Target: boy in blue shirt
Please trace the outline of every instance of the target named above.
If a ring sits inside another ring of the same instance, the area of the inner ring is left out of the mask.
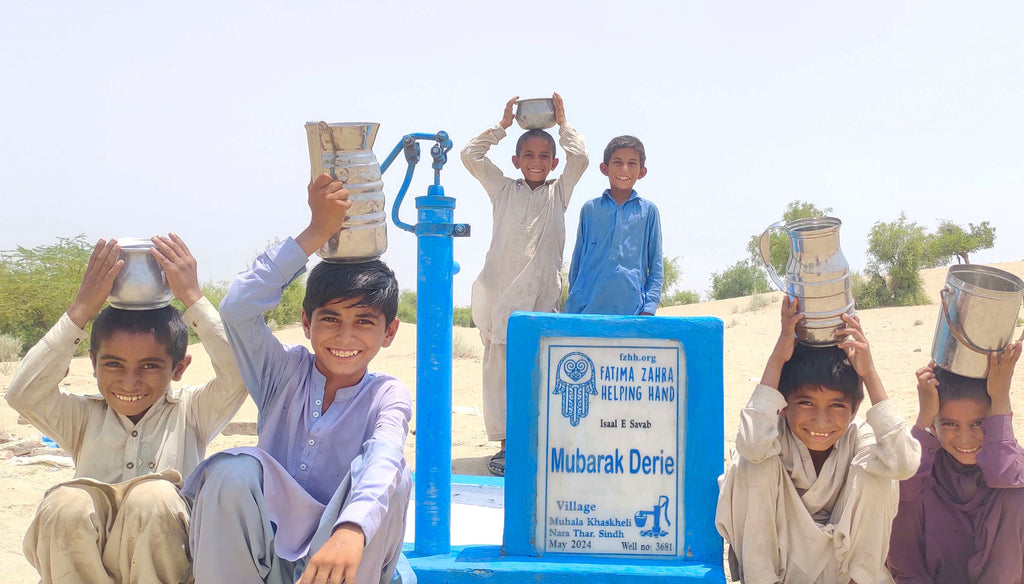
[[[656,206],[648,200],[640,198],[633,187],[647,172],[644,146],[640,140],[632,136],[620,136],[611,140],[606,148],[600,169],[609,179],[610,188],[600,197],[586,202],[581,211],[576,243],[569,272],[569,294],[562,310],[566,313],[614,314],[623,315],[653,315],[660,301],[663,278],[662,243],[660,220]]]

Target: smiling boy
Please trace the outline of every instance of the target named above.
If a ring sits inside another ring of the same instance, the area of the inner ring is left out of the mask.
[[[492,239],[482,270],[473,285],[471,307],[474,324],[479,330],[484,347],[482,367],[482,387],[484,419],[488,440],[501,442],[500,451],[491,458],[488,467],[493,474],[504,475],[506,423],[506,334],[508,318],[515,310],[554,312],[561,297],[560,272],[566,237],[564,215],[575,187],[588,165],[588,156],[582,138],[566,120],[563,99],[556,92],[553,96],[556,123],[559,127],[559,142],[566,153],[567,160],[560,178],[548,179],[549,173],[558,166],[553,136],[541,129],[528,130],[518,139],[512,163],[522,174],[522,179],[507,178],[486,156],[489,149],[503,139],[513,120],[513,109],[518,96],[507,101],[501,121],[469,142],[461,153],[464,165],[483,187],[493,206]]]
[[[660,302],[663,280],[662,237],[658,209],[653,203],[640,197],[634,189],[635,184],[647,174],[645,149],[641,141],[633,136],[620,136],[611,140],[605,149],[601,171],[609,180],[609,187],[601,197],[587,201],[581,210],[576,242],[569,271],[569,293],[562,310],[567,313],[613,314],[624,315],[654,315]]]
[[[172,306],[147,310],[101,309],[110,293],[114,278],[124,265],[116,240],[99,240],[86,267],[82,285],[67,312],[24,358],[5,395],[11,406],[69,453],[75,462],[75,479],[51,488],[46,494],[23,542],[26,559],[39,571],[41,582],[186,582],[192,578],[188,546],[189,509],[177,491],[182,479],[204,458],[206,447],[238,410],[247,395],[224,334],[217,311],[201,293],[194,259],[180,237],[155,237],[153,255],[162,266],[173,294],[186,306],[184,317]],[[89,352],[101,396],[79,396],[58,389],[78,345],[87,336],[83,328],[94,317]],[[203,385],[172,388],[171,381],[179,381],[192,359],[186,352],[189,325],[199,334],[217,375]]]
[[[897,505],[897,481],[914,475],[921,451],[890,401],[874,366],[869,347],[858,318],[842,315],[846,327],[836,332],[842,340],[837,347],[814,348],[796,343],[795,332],[799,319],[798,301],[787,296],[782,303],[782,330],[759,383],[741,414],[735,455],[721,479],[715,527],[730,544],[730,574],[745,583],[876,583],[887,578],[883,565],[888,547],[890,527]],[[871,403],[866,422],[854,419],[866,388]]]
[[[262,313],[279,305],[283,290],[304,271],[308,257],[340,229],[350,204],[342,183],[323,173],[308,186],[311,221],[303,231],[261,254],[250,269],[238,275],[220,306],[228,335],[245,382],[258,408],[258,447],[231,449],[207,459],[187,480],[183,491],[194,503],[191,541],[196,583],[374,583],[389,580],[400,556],[412,479],[402,453],[411,415],[411,396],[403,384],[392,376],[368,371],[368,365],[381,349],[390,345],[397,332],[398,285],[392,271],[380,260],[349,263],[320,262],[307,279],[301,326],[313,349],[281,344],[266,325]]]
[[[899,509],[893,527],[887,564],[896,582],[945,584],[982,582],[1019,583],[1024,579],[1024,452],[1013,435],[1009,394],[1013,370],[1022,350],[1020,342],[990,356],[987,380],[964,377],[934,366],[934,361],[917,371],[920,412],[911,432],[921,445],[923,459],[915,476],[900,483]]]

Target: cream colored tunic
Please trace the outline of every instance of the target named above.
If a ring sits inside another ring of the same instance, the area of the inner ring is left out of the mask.
[[[163,400],[157,401],[137,424],[112,410],[101,395],[80,396],[61,391],[58,386],[65,376],[76,348],[87,336],[65,313],[49,332],[25,355],[6,393],[7,402],[42,432],[58,443],[75,461],[75,478],[84,477],[111,484],[123,482],[148,473],[174,470],[186,477],[204,457],[207,445],[231,419],[246,398],[247,393],[232,355],[216,308],[203,296],[184,313],[185,322],[199,334],[217,376],[201,385],[168,389]]]
[[[493,222],[491,244],[482,270],[472,287],[472,311],[474,322],[486,342],[505,343],[508,317],[515,310],[555,312],[561,293],[561,283],[559,277],[566,237],[564,215],[575,187],[588,165],[588,157],[582,137],[567,122],[559,128],[559,143],[566,153],[566,160],[560,176],[533,190],[523,180],[507,178],[486,156],[487,151],[507,135],[500,125],[489,129],[469,142],[462,152],[462,160],[469,171],[483,186],[493,205]]]
[[[920,447],[888,399],[874,405],[866,413],[867,422],[856,418],[836,445],[818,475],[807,448],[793,435],[780,411],[787,405],[784,397],[774,388],[758,385],[746,407],[741,411],[736,454],[719,481],[720,493],[716,515],[716,529],[731,544],[730,565],[733,577],[747,583],[848,583],[851,579],[862,584],[891,581],[883,566],[888,549],[891,524],[898,504],[898,481],[914,475],[920,460]]]

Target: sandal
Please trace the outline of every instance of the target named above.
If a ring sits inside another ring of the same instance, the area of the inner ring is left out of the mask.
[[[497,476],[504,476],[505,468],[505,451],[503,448],[491,458],[488,464],[488,468],[491,473]]]

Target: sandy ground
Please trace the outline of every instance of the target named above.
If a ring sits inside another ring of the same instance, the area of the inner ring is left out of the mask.
[[[662,309],[658,315],[677,316],[717,316],[725,324],[724,386],[725,436],[723,462],[733,444],[739,411],[749,396],[778,335],[780,293],[771,293],[757,300],[741,298]],[[922,271],[926,290],[932,295],[933,304],[915,307],[866,310],[859,312],[879,371],[891,398],[910,422],[916,415],[917,401],[913,371],[928,361],[938,310],[935,297],[945,282],[945,268]],[[0,566],[0,584],[37,582],[37,576],[21,554],[21,540],[47,487],[72,477],[72,470],[42,465],[14,466],[8,461],[0,461]],[[455,336],[478,357],[455,359],[453,369],[453,471],[463,474],[487,474],[486,462],[497,446],[488,442],[482,426],[480,386],[480,341],[475,329],[455,329]],[[376,357],[373,369],[387,371],[403,380],[415,394],[415,325],[402,324],[395,342]],[[75,359],[61,388],[72,393],[95,393],[95,385],[88,359]],[[40,436],[33,427],[17,424],[17,414],[0,399],[0,428],[17,440]],[[212,368],[200,344],[189,347],[194,359],[182,383],[198,383],[212,376]],[[209,449],[210,453],[234,446],[256,444],[254,435],[218,436]],[[1015,410],[1024,412],[1024,373],[1014,379],[1012,395]],[[286,343],[306,343],[300,327],[285,327],[276,333]],[[234,421],[254,423],[256,414],[254,404],[248,399]],[[992,265],[1024,277],[1024,261]],[[6,390],[13,366],[0,366],[0,393]],[[406,458],[414,465],[415,421],[406,448]],[[1018,436],[1024,436],[1024,418],[1018,418],[1013,425]]]

